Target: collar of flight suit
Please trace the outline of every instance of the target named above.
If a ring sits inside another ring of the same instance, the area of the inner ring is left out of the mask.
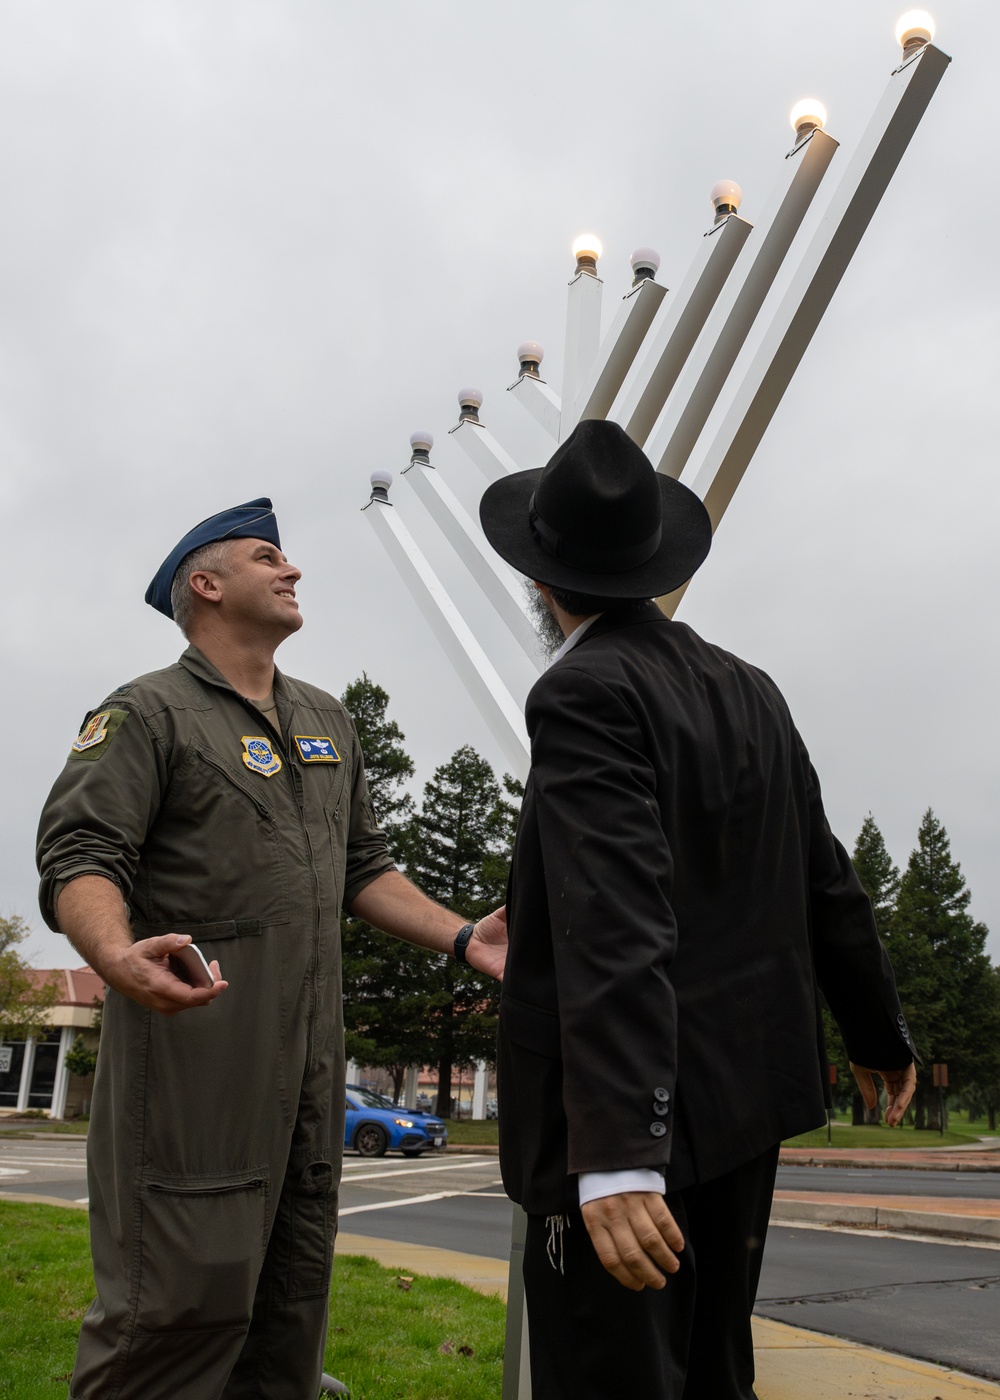
[[[227,690],[240,698],[244,699],[227,678],[193,645],[189,645],[179,659],[179,664],[200,680],[219,688]],[[275,665],[273,690],[276,700],[279,695],[290,703],[293,698],[291,689],[283,675]]]

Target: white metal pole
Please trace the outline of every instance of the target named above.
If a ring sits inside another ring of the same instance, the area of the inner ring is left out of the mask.
[[[562,407],[559,432],[560,440],[565,440],[576,425],[575,408],[578,392],[595,362],[600,345],[602,283],[595,272],[578,271],[568,288],[565,348],[561,399]]]
[[[768,215],[758,223],[752,246],[753,255],[741,284],[732,286],[740,271],[735,272],[713,312],[684,371],[681,382],[646,450],[656,469],[669,476],[679,477],[775,280],[837,150],[839,144],[822,130],[816,129],[786,157],[779,185],[770,202]]]
[[[613,415],[635,442],[642,447],[652,429],[754,225],[732,214],[726,220],[705,234],[692,265],[678,292],[668,298],[650,333],[652,337],[635,381]]]
[[[464,685],[501,747],[516,776],[522,781],[526,780],[529,763],[529,749],[522,711],[524,698],[515,699],[499,675],[392,505],[373,496],[365,510],[368,519],[457,672],[460,683]]]
[[[29,1106],[30,1087],[33,1074],[36,1042],[34,1036],[28,1036],[25,1041],[21,1075],[16,1110],[22,1114]]]
[[[50,1116],[55,1119],[63,1119],[65,1112],[69,1073],[66,1066],[66,1056],[70,1050],[74,1039],[72,1027],[62,1026],[50,1112]]]
[[[573,415],[575,421],[606,418],[660,306],[668,290],[649,276],[623,298],[613,323],[602,343],[595,363],[581,385]]]
[[[523,375],[507,389],[514,397],[541,425],[552,438],[558,441],[560,436],[561,408],[561,399],[544,380],[528,375]]]
[[[933,46],[929,45],[894,71],[886,93],[832,197],[831,202],[762,341],[736,385],[728,410],[692,486],[708,508],[714,529],[718,526],[770,421],[951,59]],[[687,585],[658,600],[669,617],[673,615]]]
[[[448,431],[455,441],[483,473],[488,482],[492,483],[507,474],[519,470],[517,463],[482,424],[464,417],[456,426]]]
[[[479,526],[466,511],[429,460],[420,460],[416,452],[414,458],[402,474],[411,485],[430,514],[514,637],[524,653],[538,671],[543,671],[545,663],[540,653],[537,633],[525,611],[522,583],[488,544]]]

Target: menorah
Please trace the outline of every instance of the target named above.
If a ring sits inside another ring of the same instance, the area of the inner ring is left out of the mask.
[[[895,29],[903,54],[862,138],[832,190],[826,177],[840,148],[826,128],[826,111],[817,100],[802,101],[792,110],[793,145],[785,155],[772,197],[756,227],[740,215],[741,191],[734,181],[722,180],[711,189],[714,217],[678,290],[671,294],[655,280],[661,260],[652,248],[639,248],[631,258],[633,280],[602,337],[601,241],[585,234],[572,245],[577,267],[569,284],[561,394],[542,378],[543,348],[531,340],[518,346],[518,377],[508,390],[558,444],[585,418],[611,418],[642,446],[657,470],[678,479],[685,471],[717,528],[951,59],[934,46],[934,22],[924,10],[905,14]],[[412,434],[410,462],[402,474],[456,556],[467,582],[460,591],[446,588],[389,499],[392,472],[375,470],[366,515],[516,774],[525,777],[529,759],[523,719],[524,681],[485,652],[460,604],[479,589],[536,670],[543,666],[520,579],[492,552],[479,527],[431,464],[432,433]],[[490,482],[521,468],[479,418],[484,395],[471,387],[458,393],[460,418],[450,435]],[[503,1400],[530,1398],[520,1270],[523,1218],[515,1209]],[[673,616],[687,585],[657,600],[666,615]],[[811,229],[803,227],[822,189],[830,196]]]

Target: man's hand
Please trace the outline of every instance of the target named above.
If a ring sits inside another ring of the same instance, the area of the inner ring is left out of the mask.
[[[505,906],[501,907],[479,921],[466,948],[467,962],[478,970],[502,981],[505,965],[508,944]]]
[[[664,1273],[675,1273],[680,1267],[676,1254],[684,1249],[684,1239],[661,1194],[650,1192],[631,1192],[591,1200],[581,1207],[583,1219],[601,1263],[618,1281],[631,1290],[640,1292],[643,1286],[661,1290],[666,1284]]]
[[[178,977],[169,967],[169,956],[192,941],[189,935],[168,934],[134,942],[104,964],[103,975],[114,989],[145,1007],[166,1016],[173,1016],[183,1011],[209,1005],[227,988],[228,982],[222,981],[218,961],[208,964],[215,980],[212,988],[194,988]]]
[[[884,1116],[886,1123],[893,1128],[900,1123],[911,1100],[916,1086],[916,1067],[913,1062],[904,1069],[873,1070],[851,1063],[850,1067],[867,1109],[875,1109],[878,1104],[878,1093],[872,1076],[878,1074],[884,1082],[887,1093],[887,1103]]]
[[[210,1004],[229,984],[221,980],[218,962],[212,962],[209,967],[215,980],[213,988],[194,988],[175,975],[169,967],[168,956],[192,941],[189,934],[169,934],[136,941],[121,894],[110,878],[86,873],[68,882],[58,894],[56,911],[60,927],[89,966],[117,991],[149,1009],[168,1015]]]

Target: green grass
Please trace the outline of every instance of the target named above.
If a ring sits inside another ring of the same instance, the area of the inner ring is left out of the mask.
[[[18,1120],[17,1128],[3,1129],[1,1137],[20,1138],[29,1137],[37,1133],[80,1135],[86,1135],[89,1125],[88,1120],[75,1120],[67,1122],[46,1120],[30,1121]]]
[[[908,1126],[890,1128],[883,1124],[852,1127],[845,1117],[835,1117],[831,1135],[833,1148],[877,1148],[908,1149],[942,1147],[966,1147],[977,1142],[982,1137],[991,1135],[986,1120],[970,1120],[964,1112],[952,1110],[949,1114],[949,1126],[943,1135],[936,1131],[918,1130]],[[822,1127],[788,1140],[782,1146],[813,1148],[827,1148],[827,1129]]]
[[[408,1289],[401,1288],[398,1275],[362,1257],[337,1257],[332,1288],[326,1369],[350,1385],[353,1400],[439,1400],[446,1396],[461,1396],[463,1400],[496,1400],[500,1396],[505,1304],[451,1281],[414,1276]],[[0,1397],[4,1400],[65,1400],[80,1321],[93,1293],[86,1211],[0,1201]]]
[[[499,1126],[497,1120],[447,1120],[449,1143],[465,1145],[497,1145],[499,1140]]]
[[[450,1280],[414,1276],[408,1291],[401,1289],[398,1275],[365,1258],[346,1256],[335,1263],[326,1369],[350,1386],[353,1400],[438,1400],[455,1395],[463,1400],[498,1400],[501,1391],[505,1306],[498,1298],[484,1296]]]

